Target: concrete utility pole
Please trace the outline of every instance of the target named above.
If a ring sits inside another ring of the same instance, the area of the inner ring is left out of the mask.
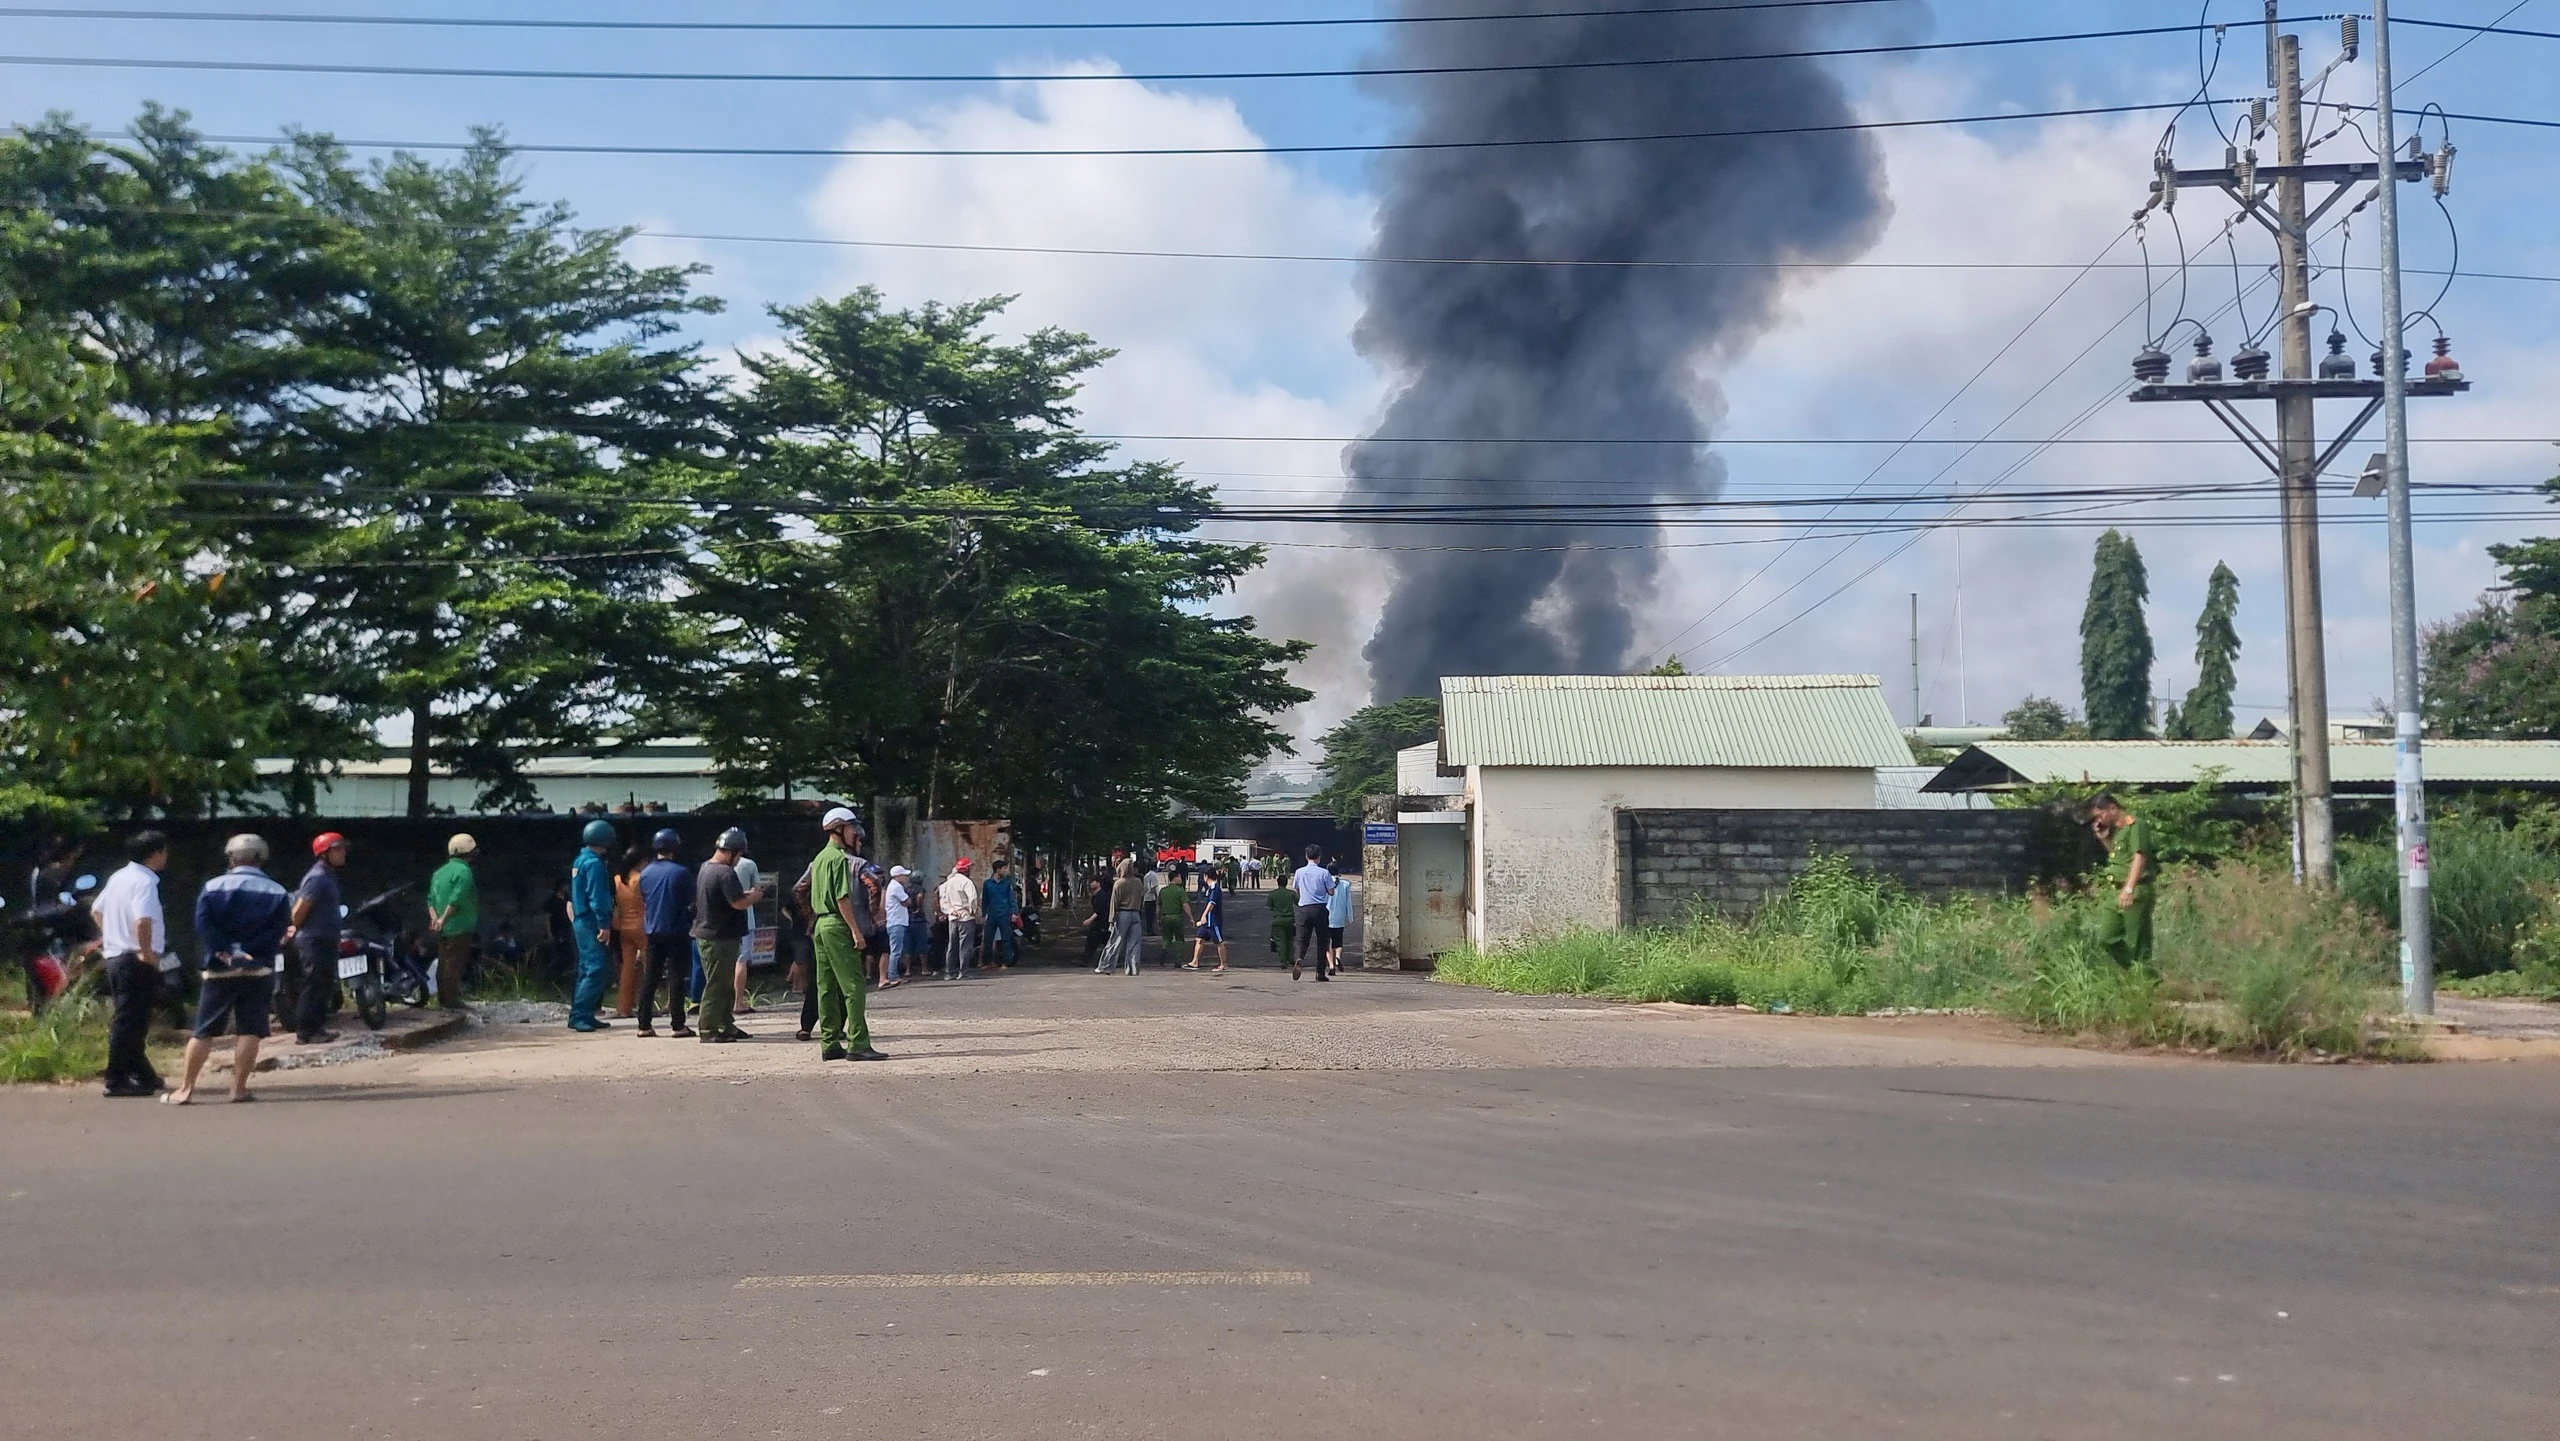
[[[2335,885],[2335,858],[2316,488],[2319,467],[2315,451],[2314,400],[2307,391],[2286,391],[2276,397],[2280,461],[2280,500],[2288,609],[2286,630],[2294,792],[2303,874],[2309,884],[2324,889]],[[2276,182],[2277,244],[2280,278],[2282,379],[2305,382],[2313,379],[2307,246],[2299,39],[2283,34],[2276,39],[2277,77],[2275,116],[2279,171]]]
[[[2434,1008],[2427,815],[2425,810],[2421,729],[2421,697],[2414,594],[2405,371],[2393,362],[2383,372],[2395,725],[2395,804],[2402,932],[2401,966],[2404,1009],[2412,1016],[2431,1016]],[[2383,352],[2395,361],[2405,350],[2396,186],[2385,184],[2380,197]],[[2381,155],[2392,156],[2397,149],[2387,0],[2375,0],[2376,121]]]
[[[1919,594],[1910,592],[1910,607],[1911,621],[1910,632],[1911,708],[1912,724],[1916,727],[1922,723],[1920,673]]]
[[[2396,367],[2377,364],[2377,379],[2359,380],[2339,334],[2330,336],[2331,354],[2313,363],[2308,260],[2310,228],[2360,184],[2424,180],[2433,168],[2417,157],[2338,164],[2308,164],[2303,141],[2299,37],[2276,34],[2273,5],[2269,17],[2277,164],[2259,165],[2256,150],[2227,146],[2223,165],[2212,169],[2179,170],[2165,153],[2156,157],[2152,199],[2136,217],[2173,205],[2179,189],[2208,186],[2223,191],[2274,237],[2280,286],[2280,377],[2268,379],[2268,356],[2249,348],[2234,354],[2229,381],[2200,324],[2186,385],[2168,383],[2169,361],[2155,336],[2136,359],[2133,401],[2199,400],[2274,474],[2279,483],[2287,622],[2288,709],[2295,795],[2295,851],[2301,879],[2318,888],[2332,887],[2336,876],[2316,488],[2319,477],[2383,407],[2387,389],[2415,395],[2450,395],[2470,388],[2455,372],[2410,385]],[[2314,402],[2325,397],[2366,401],[2357,418],[2323,448],[2316,440]],[[2272,439],[2234,406],[2240,400],[2273,400],[2277,431]],[[2330,71],[2354,59],[2357,47],[2356,16],[2342,21],[2342,51]],[[2314,207],[2306,187],[2317,182],[2333,187]],[[2414,678],[2405,705],[2414,708]]]

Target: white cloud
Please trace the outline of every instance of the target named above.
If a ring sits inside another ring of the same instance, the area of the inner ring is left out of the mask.
[[[1348,342],[1357,311],[1348,265],[857,248],[847,249],[833,288],[874,283],[898,305],[1008,293],[1019,296],[1001,323],[1014,334],[1050,324],[1084,332],[1120,353],[1093,377],[1082,399],[1086,426],[1099,433],[1165,435],[1339,435],[1355,433],[1376,405],[1377,382]],[[1326,254],[1358,253],[1368,234],[1368,203],[1263,154],[1192,157],[851,157],[834,168],[808,201],[820,233],[853,240],[920,240],[979,246]],[[1258,147],[1261,143],[1230,101],[1106,79],[1009,83],[994,93],[854,128],[848,147],[995,150],[1165,145]],[[1236,600],[1271,635],[1315,641],[1319,648],[1297,677],[1320,698],[1288,722],[1303,736],[1318,732],[1366,695],[1359,650],[1379,601],[1359,552],[1305,548],[1343,539],[1293,526],[1268,537],[1286,542]],[[1340,489],[1338,445],[1134,441],[1132,455],[1173,459],[1242,503],[1332,499]],[[1112,67],[1091,63],[1063,68],[1112,77]]]

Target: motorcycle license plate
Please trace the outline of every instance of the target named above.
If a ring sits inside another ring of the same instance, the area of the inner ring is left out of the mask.
[[[368,967],[368,959],[361,955],[340,957],[337,961],[337,978],[344,980],[356,978],[366,974]]]

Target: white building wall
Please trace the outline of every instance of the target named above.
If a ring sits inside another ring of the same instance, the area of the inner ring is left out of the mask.
[[[1876,803],[1876,774],[1868,768],[1588,767],[1474,767],[1467,776],[1471,844],[1468,931],[1470,942],[1482,947],[1573,927],[1614,928],[1619,914],[1615,813],[1621,809],[1869,809]]]

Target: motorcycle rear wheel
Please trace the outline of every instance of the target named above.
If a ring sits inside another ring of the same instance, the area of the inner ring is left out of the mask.
[[[370,974],[356,978],[353,982],[354,999],[359,1016],[369,1029],[378,1031],[387,1023],[388,1010],[380,977]]]

